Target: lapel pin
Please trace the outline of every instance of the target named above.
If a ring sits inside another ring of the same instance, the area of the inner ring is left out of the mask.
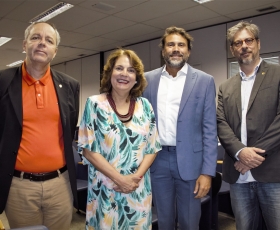
[[[62,86],[63,85],[59,84],[59,87],[62,88]]]

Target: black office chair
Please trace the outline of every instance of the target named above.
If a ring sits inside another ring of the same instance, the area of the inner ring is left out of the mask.
[[[218,228],[218,202],[219,198],[218,195],[221,189],[222,183],[222,174],[218,172],[216,172],[216,174],[214,178],[212,178],[212,186],[211,190],[212,204],[212,210],[211,229],[213,230],[217,230]]]
[[[81,162],[81,158],[76,149],[74,145],[73,147],[73,151],[74,157],[76,164],[77,182],[77,190],[78,202],[77,207],[74,207],[77,209],[77,213],[80,213],[80,210],[86,212],[87,197],[88,181],[85,177],[84,175],[83,178],[81,178],[77,175],[81,174],[85,174],[83,173],[79,173],[79,162]],[[87,166],[83,166],[82,170],[87,170]]]

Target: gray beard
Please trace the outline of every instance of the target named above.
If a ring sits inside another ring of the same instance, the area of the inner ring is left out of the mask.
[[[253,62],[253,58],[249,59],[245,59],[239,58],[238,60],[239,64],[248,65],[252,63]]]
[[[169,66],[177,68],[182,68],[185,64],[186,60],[178,61],[172,61],[168,58],[164,58],[165,61]]]

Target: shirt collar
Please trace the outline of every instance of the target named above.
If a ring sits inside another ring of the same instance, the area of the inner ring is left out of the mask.
[[[183,67],[179,70],[176,77],[180,75],[186,75],[188,71],[188,65],[186,62]],[[166,65],[164,65],[164,68],[162,70],[162,75],[164,76],[168,76],[166,77],[170,76],[169,74],[166,70]]]
[[[247,77],[246,76],[246,75],[240,68],[239,66],[239,71],[241,78],[241,79],[245,81],[245,80],[249,80],[253,78],[255,75],[256,77],[257,72],[262,61],[262,58],[260,58],[259,64],[255,67],[254,72],[253,74]]]
[[[24,80],[29,86],[33,84],[38,81],[44,85],[48,85],[46,84],[48,83],[51,76],[50,72],[50,68],[49,66],[46,72],[43,77],[39,80],[34,79],[31,75],[30,76],[26,69],[26,63],[25,61],[22,65],[22,77]]]

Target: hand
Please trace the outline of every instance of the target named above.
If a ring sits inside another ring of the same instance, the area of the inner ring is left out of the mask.
[[[122,175],[122,177],[121,181],[115,182],[117,184],[113,188],[115,191],[123,193],[130,193],[134,191],[139,187],[139,183],[142,178],[142,177],[137,176],[134,174],[130,174],[128,175]]]
[[[248,171],[251,169],[251,168],[244,164],[240,161],[236,161],[234,165],[235,169],[241,173],[243,175]]]
[[[258,154],[256,153],[265,153],[265,150],[259,148],[251,147],[245,147],[245,148],[241,150],[238,156],[239,160],[244,164],[248,166],[246,167],[253,168],[257,167],[266,159]]]
[[[196,183],[194,193],[196,194],[195,198],[201,198],[205,196],[208,193],[211,186],[211,180],[212,180],[211,176],[202,174],[203,175],[200,175],[196,181]]]

